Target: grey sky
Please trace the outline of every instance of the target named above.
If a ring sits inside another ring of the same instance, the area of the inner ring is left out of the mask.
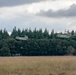
[[[28,4],[38,2],[43,1],[45,0],[0,0],[0,7],[10,6],[14,6],[19,5]]]
[[[76,17],[76,4],[74,4],[72,5],[67,9],[61,9],[57,11],[50,10],[46,11],[42,11],[39,13],[37,14],[41,16],[52,17]]]
[[[55,29],[55,31],[61,31],[59,32],[66,30],[64,29],[71,30],[73,29],[76,30],[76,0],[0,0],[0,29],[4,29],[5,27],[10,33],[15,26],[16,26],[16,27],[21,29],[25,28],[29,28],[34,29],[36,27],[37,29],[42,28],[42,29],[46,28],[49,29],[50,32],[52,29]]]

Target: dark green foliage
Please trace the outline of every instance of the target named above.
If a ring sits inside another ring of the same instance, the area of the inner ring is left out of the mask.
[[[49,38],[49,33],[47,29],[45,29],[43,34],[44,38]]]
[[[10,49],[7,47],[3,46],[0,50],[0,56],[10,56]]]
[[[68,38],[64,39],[66,38],[62,39],[60,39],[57,37],[57,33],[55,33],[53,29],[50,35],[48,31],[46,28],[43,32],[42,29],[37,30],[36,28],[33,30],[30,29],[32,28],[27,29],[23,29],[22,32],[20,29],[16,29],[16,27],[14,27],[14,28],[11,35],[9,36],[7,31],[6,29],[2,30],[4,31],[0,30],[0,56],[14,56],[18,55],[27,56],[46,56],[44,55],[48,56],[52,56],[55,55],[53,56],[68,55],[76,55],[76,36],[74,31],[70,32],[68,30],[68,34],[71,34],[71,37],[67,39]],[[27,40],[23,40],[25,41],[21,40],[16,40],[17,35],[18,36],[21,37],[28,36],[29,39]]]
[[[9,35],[6,29],[4,29],[3,34],[3,38],[6,39],[10,36]]]
[[[75,55],[76,53],[76,49],[75,51],[76,47],[75,45],[76,41],[72,40],[68,41],[70,40],[53,39],[30,39],[23,41],[18,41],[12,38],[8,39],[2,40],[0,42],[0,54],[1,56],[5,56],[9,55],[13,56],[14,55],[19,54],[23,56],[38,56],[51,55],[51,56],[54,55],[58,55],[56,56],[61,55]],[[70,46],[72,47],[69,47]],[[7,55],[6,54],[7,52]]]
[[[74,35],[69,38],[76,41],[76,35]]]
[[[59,40],[55,39],[57,40],[53,39],[42,39],[38,40],[40,39],[34,39],[36,40],[32,39],[32,41],[30,38],[29,40],[23,41],[22,40],[21,50],[20,48],[21,52],[20,50],[21,55],[26,56],[39,56],[40,54],[40,56],[44,55],[42,56],[47,55],[66,55],[68,51],[68,48],[70,44],[69,45],[70,42],[65,40],[61,40],[57,39]],[[71,53],[75,53],[75,49],[74,52],[73,51],[71,52],[70,50],[70,54]],[[73,49],[72,48],[72,50],[73,50]]]
[[[3,33],[1,29],[0,32],[0,41],[3,37]]]
[[[18,30],[17,32],[16,28],[15,26],[12,32],[11,37],[16,38],[17,35],[18,37]]]
[[[67,51],[67,55],[73,55],[75,53],[75,49],[71,46],[68,46]]]
[[[8,46],[10,50],[10,54],[13,55],[15,55],[17,52],[18,51],[16,47],[17,47],[17,43],[15,39],[11,38],[7,41]]]
[[[27,29],[24,30],[23,28],[22,32],[19,28],[18,31],[15,26],[12,32],[11,37],[16,38],[18,36],[23,36],[27,35],[30,39],[42,39],[49,38],[49,33],[47,29],[43,30],[45,31],[43,33],[42,29],[37,30],[36,27],[32,32],[31,28]]]
[[[74,35],[74,30],[72,30],[71,33],[71,35]]]
[[[50,38],[54,39],[55,37],[54,30],[54,28],[51,32]]]
[[[0,40],[9,38],[9,35],[6,29],[2,30],[4,31],[0,30]]]

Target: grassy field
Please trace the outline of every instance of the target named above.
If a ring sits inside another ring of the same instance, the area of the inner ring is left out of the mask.
[[[53,56],[51,57],[0,57],[0,75],[76,75],[76,57],[69,56],[57,57],[59,56],[55,57]]]

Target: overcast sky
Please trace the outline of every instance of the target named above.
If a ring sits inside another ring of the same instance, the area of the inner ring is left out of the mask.
[[[38,28],[36,29],[42,28],[44,30],[46,27],[50,32],[53,28],[56,31],[61,32],[62,30],[62,33],[65,29],[68,30],[76,30],[76,0],[0,0],[0,29],[4,29],[5,27],[10,33],[15,26],[16,26],[16,27],[21,29],[26,28],[32,28],[30,29]]]

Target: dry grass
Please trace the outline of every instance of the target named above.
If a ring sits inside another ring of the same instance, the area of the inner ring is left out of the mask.
[[[0,75],[76,75],[76,57],[68,56],[65,56],[61,57],[0,57]]]

